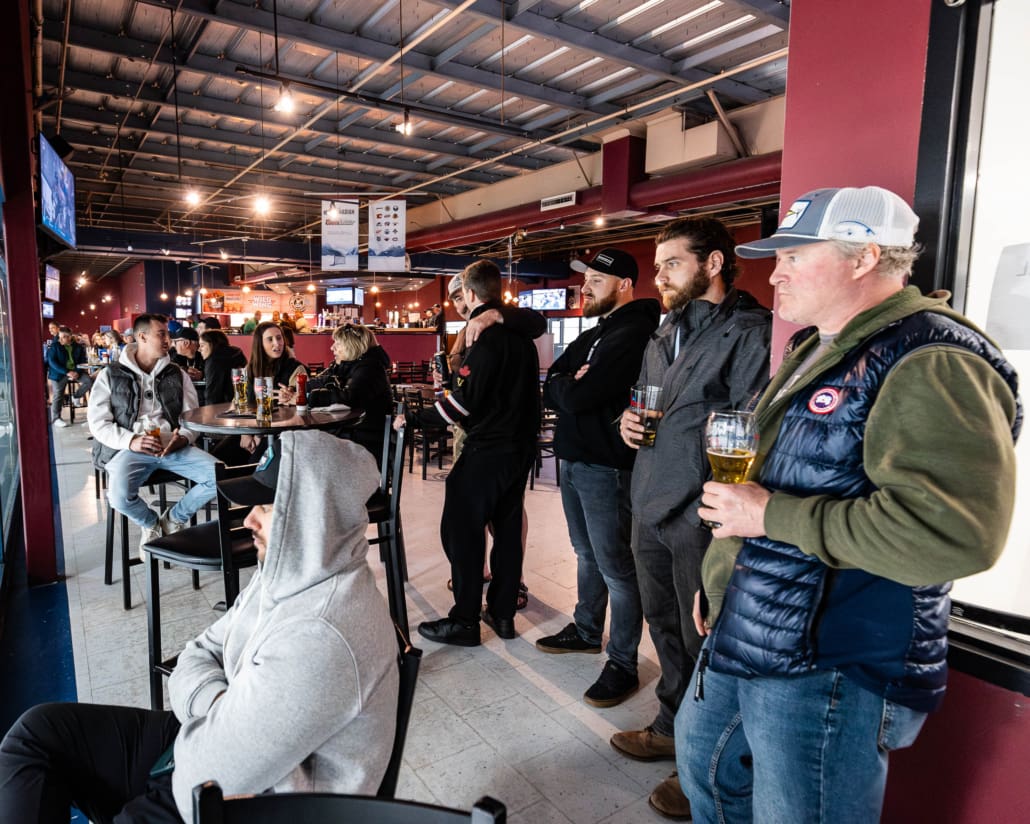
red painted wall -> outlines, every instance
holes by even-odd
[[[861,3],[796,0],[791,6],[784,145],[781,184],[781,216],[799,194],[821,187],[880,185],[910,200],[914,189],[931,0],[865,0]],[[773,369],[780,363],[783,345],[797,327],[779,320],[774,324]]]
[[[61,325],[66,325],[75,332],[91,333],[103,325],[112,325],[113,320],[122,316],[121,289],[121,278],[106,278],[100,281],[89,281],[79,289],[75,288],[78,282],[79,272],[62,272],[60,299],[55,305],[55,321]],[[102,298],[108,294],[113,299],[105,303]],[[45,331],[49,320],[45,320],[43,327]]]

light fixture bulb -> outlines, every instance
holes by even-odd
[[[227,252],[223,249],[219,249],[220,258],[224,261],[228,260],[229,256]]]
[[[308,292],[314,292],[316,291],[316,287],[314,283],[309,283],[306,288]]]
[[[95,304],[91,303],[88,308],[92,311],[94,311],[96,308]]]
[[[410,120],[409,112],[406,108],[403,113],[403,118],[401,122],[395,125],[396,131],[406,136],[410,136],[413,132],[413,126]]]
[[[371,294],[378,294],[379,292],[379,288],[377,285],[373,285],[370,289]]]
[[[131,252],[133,251],[133,245],[129,242],[126,246],[126,251]]]
[[[377,300],[375,303],[375,307],[378,308],[382,306],[381,302]]]
[[[606,222],[604,216],[597,216],[594,220],[594,225],[598,227],[604,226]]]
[[[168,299],[168,295],[166,292],[162,292],[159,296],[160,300],[165,301],[169,300]]]
[[[166,256],[170,255],[170,250],[167,248],[161,248],[161,253]]]
[[[288,84],[284,82],[281,87],[279,98],[275,104],[274,109],[279,112],[288,114],[293,112],[295,108],[295,101],[290,91]]]
[[[255,213],[261,216],[267,215],[271,209],[271,203],[268,197],[264,195],[259,195],[255,197],[254,204]]]
[[[205,287],[201,287],[199,291],[200,296],[201,295],[205,295],[209,292],[208,291]]]
[[[248,285],[244,285],[242,288],[242,293],[246,294],[250,293],[251,289]]]
[[[334,202],[327,212],[327,217],[332,221],[338,220],[339,216],[339,211],[337,207]]]
[[[199,204],[201,200],[201,194],[195,189],[190,188],[185,194],[184,198],[188,205],[195,206]]]
[[[184,294],[188,297],[192,297],[193,295],[193,290],[191,289],[187,289]]]

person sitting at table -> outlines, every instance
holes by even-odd
[[[184,370],[193,381],[202,380],[204,373],[204,360],[198,351],[199,347],[199,336],[196,330],[189,327],[181,327],[169,336],[175,348],[174,352],[170,353],[170,360]]]
[[[382,458],[384,417],[391,414],[393,403],[388,374],[391,364],[390,359],[370,329],[361,325],[348,323],[334,329],[331,349],[335,362],[317,376],[308,379],[308,407],[325,406],[337,403],[364,410],[366,416],[357,426],[349,427],[339,434],[363,445],[380,462]],[[284,389],[281,393],[282,402],[296,403],[296,390]]]
[[[108,352],[108,358],[110,363],[116,363],[124,347],[124,343],[121,334],[117,331],[112,329],[105,332],[103,338],[103,346],[107,348]]]
[[[283,330],[274,322],[262,322],[255,330],[247,369],[248,379],[248,401],[253,407],[254,401],[254,379],[258,377],[272,378],[274,390],[283,387],[295,388],[297,375],[307,372],[305,367],[288,352]],[[255,451],[260,443],[260,436],[242,435],[241,446],[251,452]],[[279,402],[286,402],[280,393]]]
[[[234,390],[232,382],[232,369],[245,368],[247,364],[247,357],[240,348],[230,344],[226,335],[220,330],[207,330],[199,336],[199,352],[204,362],[203,374],[206,387],[206,399],[208,404],[228,403],[234,399]]]
[[[228,612],[185,646],[168,681],[171,711],[77,703],[42,704],[25,711],[0,744],[0,820],[11,822],[68,821],[72,803],[93,821],[192,822],[192,787],[210,779],[218,782],[227,795],[273,793],[375,794],[387,768],[394,738],[398,691],[397,642],[388,609],[368,562],[366,499],[378,488],[379,473],[371,458],[358,446],[317,431],[284,432],[273,453],[253,475],[223,483],[223,495],[237,503],[254,506],[243,525],[253,533],[259,568]]]
[[[295,329],[298,334],[310,332],[310,326],[303,312],[298,310],[295,314]]]
[[[64,325],[59,328],[57,342],[50,345],[47,351],[46,362],[51,393],[50,422],[56,427],[66,427],[70,424],[61,418],[61,408],[66,387],[69,381],[78,381],[79,385],[73,395],[74,406],[81,406],[85,404],[84,395],[91,389],[92,381],[89,376],[78,371],[77,366],[86,362],[86,350],[80,343],[74,342],[71,330]]]
[[[198,406],[196,390],[186,374],[168,359],[169,341],[164,315],[144,313],[136,318],[133,329],[139,343],[127,345],[117,362],[101,370],[95,382],[88,417],[90,432],[94,436],[93,461],[96,467],[106,469],[108,478],[108,497],[111,507],[124,514],[141,528],[140,547],[158,537],[179,531],[215,494],[215,457],[193,446],[197,435],[179,427],[181,414]],[[194,486],[179,500],[160,513],[156,512],[139,495],[139,488],[156,469],[168,470],[194,482]],[[159,434],[143,430],[148,420]]]

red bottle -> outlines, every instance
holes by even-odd
[[[296,383],[297,395],[296,400],[297,406],[306,408],[307,405],[306,392],[307,374],[302,373],[297,376]]]

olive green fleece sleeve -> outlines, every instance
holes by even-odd
[[[887,377],[867,421],[863,456],[866,473],[878,489],[868,497],[842,500],[820,495],[799,497],[775,491],[764,514],[768,537],[794,544],[834,568],[859,568],[909,586],[934,584],[973,574],[991,566],[1003,550],[1014,505],[1016,466],[1010,426],[1015,414],[1015,400],[1008,386],[988,363],[978,356],[953,347],[925,347],[904,358]]]

